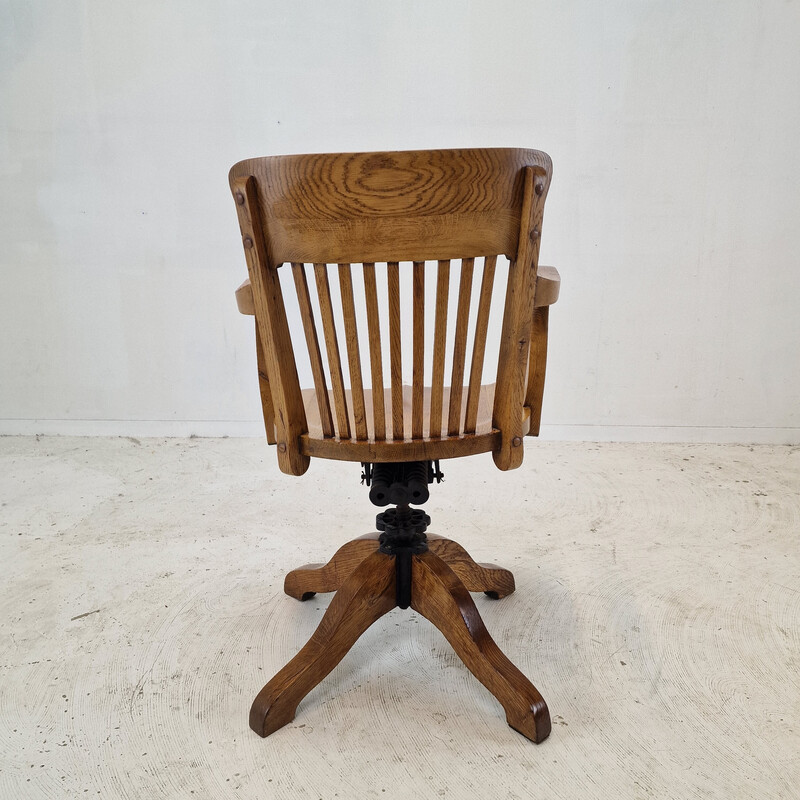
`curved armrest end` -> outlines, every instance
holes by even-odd
[[[248,277],[235,291],[237,306],[240,313],[246,315],[255,315],[254,303],[251,284]]]
[[[559,296],[560,286],[561,281],[559,272],[555,267],[539,265],[537,275],[534,306],[539,307],[548,306],[554,304],[557,300]]]

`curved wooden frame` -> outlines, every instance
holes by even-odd
[[[306,471],[311,456],[353,461],[399,461],[446,458],[491,451],[496,465],[506,471],[522,464],[524,435],[538,435],[546,356],[547,306],[558,297],[559,277],[552,268],[537,276],[543,211],[552,172],[550,157],[538,150],[498,149],[412,151],[271,157],[240,162],[231,169],[230,184],[236,201],[249,275],[249,298],[245,283],[236,292],[242,312],[254,311],[258,331],[259,371],[267,439],[276,441],[280,470],[297,476]],[[364,396],[350,270],[353,263],[363,263],[368,292],[370,363],[373,382],[380,373],[380,356],[372,339],[378,334],[374,276],[366,271],[378,261],[389,263],[389,303],[391,416],[386,426],[376,405],[374,426],[364,417]],[[437,261],[446,276],[452,258],[462,261],[446,431],[439,431],[438,413],[443,379],[440,338],[446,324],[438,291],[430,431],[423,428],[424,261]],[[474,431],[495,255],[506,254],[510,258],[490,432]],[[293,264],[323,429],[322,438],[310,435],[277,270],[284,262]],[[414,262],[414,319],[412,413],[410,431],[403,428],[399,335],[398,262]],[[483,285],[466,399],[463,394],[473,261],[484,257],[490,283]],[[303,264],[313,264],[333,394],[330,402]],[[339,351],[327,275],[329,264],[338,264],[347,348],[344,354]],[[341,361],[347,362],[354,390],[346,399]]]

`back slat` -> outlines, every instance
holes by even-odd
[[[389,334],[390,338],[390,357],[393,440],[404,440],[403,400],[402,383],[402,347],[400,313],[399,262],[388,262],[388,269]]]
[[[357,440],[366,440],[368,437],[360,356],[351,271],[350,264],[339,264],[339,279],[350,377],[353,412]]]
[[[462,397],[469,313],[474,263],[474,258],[462,259],[454,345],[448,421],[448,435],[452,436],[460,434]]]
[[[376,441],[384,441],[386,436],[382,355],[376,279],[374,263],[364,263],[363,267],[369,343],[373,413],[374,437]]]
[[[476,428],[478,408],[489,317],[496,264],[496,256],[485,258],[481,287],[470,372],[464,428],[464,433],[474,433]]]
[[[450,260],[439,260],[438,266],[434,330],[430,421],[430,437],[437,437],[441,435],[444,375],[447,323],[447,315],[449,295]]]
[[[340,438],[348,440],[351,436],[342,369],[336,332],[327,271],[327,265],[323,263],[314,263],[316,282],[332,384],[336,414],[338,434]]]
[[[241,161],[231,169],[231,181],[253,175],[257,180],[273,262],[339,263],[446,259],[461,254],[480,256],[515,253],[519,234],[523,166],[536,164],[549,175],[552,166],[548,155],[531,149],[489,149],[323,154],[264,158]]]
[[[412,439],[421,439],[423,435],[424,364],[424,330],[425,262],[414,262],[413,267],[413,340],[412,407]]]
[[[305,269],[303,264],[295,262],[291,265],[304,331],[314,383],[316,396],[324,437],[332,437],[334,432],[328,392],[321,353],[309,293]]]

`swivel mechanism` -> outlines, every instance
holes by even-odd
[[[402,609],[407,609],[411,603],[412,556],[428,551],[427,537],[425,533],[431,518],[421,509],[410,509],[410,503],[421,504],[429,499],[428,485],[438,474],[438,482],[443,478],[437,463],[418,461],[418,462],[369,464],[365,465],[365,479],[370,487],[370,501],[380,507],[394,502],[397,506],[376,515],[376,528],[381,532],[379,552],[395,557],[396,573],[396,603]]]

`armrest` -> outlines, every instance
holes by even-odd
[[[554,304],[558,299],[560,288],[560,276],[558,270],[551,266],[539,266],[537,275],[534,307],[542,307]],[[242,315],[254,315],[254,304],[249,277],[237,288],[235,293],[238,310]]]
[[[235,293],[238,310],[241,314],[248,315],[254,315],[255,313],[251,284],[248,277],[236,290]]]
[[[558,300],[560,289],[560,275],[556,267],[540,265],[537,272],[537,277],[535,291],[534,307],[539,308],[554,304]]]

